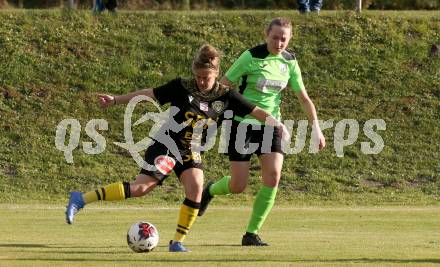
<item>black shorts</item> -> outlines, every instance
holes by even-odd
[[[241,123],[242,133],[245,132],[242,130],[246,129],[246,134],[241,136],[237,135],[239,128],[240,122],[233,120],[231,129],[231,133],[228,146],[228,155],[230,161],[249,161],[251,157],[254,153],[258,156],[266,153],[277,152],[283,155],[281,143],[281,136],[277,128],[271,126],[267,126],[261,125],[260,129],[256,130],[252,129],[252,126],[257,126],[251,124]],[[267,138],[264,138],[264,133],[266,129],[267,133]],[[253,147],[249,148],[250,143]],[[258,147],[255,151],[256,144]]]
[[[179,179],[182,172],[190,168],[197,168],[203,170],[203,164],[201,160],[201,155],[197,152],[192,152],[188,149],[178,150],[182,158],[182,163],[180,163],[176,157],[170,152],[168,148],[159,142],[156,142],[150,146],[149,146],[145,153],[145,162],[149,164],[153,168],[150,170],[142,168],[139,174],[143,174],[151,176],[159,181],[158,185],[161,185],[164,180],[169,176],[172,170],[173,170],[176,175]]]

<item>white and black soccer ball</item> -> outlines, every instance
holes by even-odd
[[[156,227],[153,224],[143,221],[132,224],[127,233],[127,242],[129,247],[134,251],[138,253],[147,252],[151,251],[158,245],[159,239],[159,233]]]

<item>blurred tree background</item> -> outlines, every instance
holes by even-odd
[[[297,4],[296,0],[155,0],[119,0],[119,8],[130,10],[159,10],[182,9],[264,9],[268,8],[273,9],[283,9],[296,8]],[[440,9],[440,0],[363,0],[363,9],[378,10],[416,10],[425,9],[429,10]],[[68,6],[68,0],[0,0],[0,8],[56,8]],[[356,0],[324,0],[324,9],[331,10],[352,10],[355,8]],[[75,5],[79,8],[91,8],[93,5],[93,0],[75,0]]]

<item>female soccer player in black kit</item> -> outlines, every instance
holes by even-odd
[[[194,138],[193,133],[198,121],[205,120],[209,123],[220,124],[223,115],[226,110],[232,110],[234,115],[244,116],[250,114],[259,120],[277,127],[287,137],[288,133],[284,125],[264,111],[247,101],[235,90],[230,90],[216,81],[220,70],[220,54],[215,48],[209,45],[204,45],[200,49],[192,64],[193,78],[189,79],[179,78],[172,80],[166,84],[153,89],[143,89],[128,94],[115,96],[107,95],[98,95],[101,106],[108,107],[118,104],[127,104],[132,98],[143,95],[155,99],[162,105],[169,103],[173,106],[178,108],[178,112],[171,118],[178,124],[189,121],[191,122],[178,132],[168,131],[169,137],[176,143],[178,150],[177,156],[169,146],[157,141],[150,145],[145,154],[145,162],[155,168],[142,168],[133,182],[117,182],[89,192],[71,192],[69,201],[66,210],[66,222],[72,225],[75,214],[87,204],[100,200],[106,201],[123,200],[127,198],[143,196],[165,180],[173,169],[184,188],[186,197],[180,209],[177,227],[174,238],[169,243],[169,252],[185,252],[190,251],[183,246],[182,242],[189,231],[197,216],[202,195],[204,175],[199,151],[192,151],[191,142]],[[206,140],[206,130],[204,130],[199,140]]]

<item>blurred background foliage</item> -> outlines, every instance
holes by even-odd
[[[131,10],[160,10],[183,9],[253,9],[263,9],[267,8],[276,9],[293,9],[297,7],[297,0],[202,0],[119,0],[119,8]],[[424,9],[431,10],[436,10],[440,9],[440,0],[362,0],[363,9],[378,10],[420,10]],[[68,0],[0,0],[0,8],[55,8],[68,6]],[[331,10],[337,10],[354,9],[357,0],[324,0],[324,9]],[[92,8],[94,0],[74,0],[75,4],[82,9]]]

